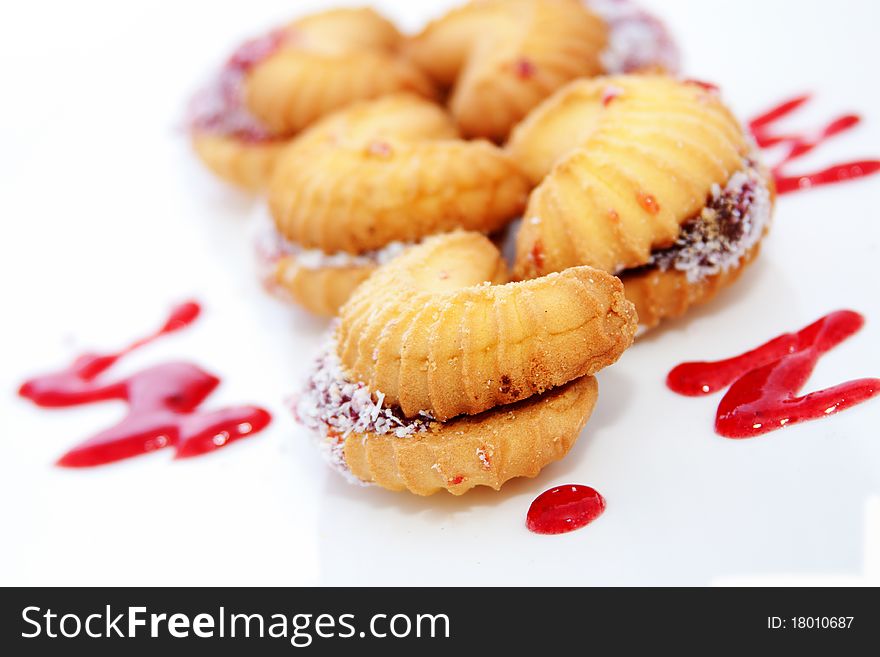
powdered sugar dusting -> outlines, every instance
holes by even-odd
[[[685,273],[689,282],[696,283],[708,277],[728,270],[738,264],[743,256],[758,242],[770,220],[771,208],[770,194],[765,180],[752,160],[745,160],[743,169],[733,174],[723,189],[718,185],[713,186],[708,200],[699,217],[684,224],[676,242],[672,247],[653,253],[650,263],[664,271],[674,269]]]
[[[631,72],[659,67],[669,73],[677,72],[679,65],[679,52],[669,32],[660,20],[640,8],[630,0],[584,0],[585,5],[604,20],[608,27],[609,43],[600,58],[607,74],[615,74]]]
[[[406,418],[397,410],[384,405],[384,394],[379,391],[370,391],[363,383],[350,381],[346,378],[336,352],[336,340],[331,338],[322,350],[315,363],[302,392],[293,405],[294,418],[316,437],[320,448],[330,465],[352,477],[345,463],[343,449],[345,441],[350,435],[372,433],[403,438],[427,431],[434,419],[429,413],[421,412],[416,418]]]

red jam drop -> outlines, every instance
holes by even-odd
[[[708,394],[730,386],[719,405],[716,416],[715,429],[720,435],[731,438],[748,438],[800,422],[827,416],[867,400],[880,393],[880,379],[859,379],[801,396],[797,394],[805,384],[821,356],[860,330],[865,319],[855,311],[843,310],[827,315],[797,332],[783,334],[741,355],[721,361],[684,363],[674,368],[667,377],[667,387],[678,393],[691,396]]]
[[[160,329],[115,353],[82,355],[67,368],[27,380],[19,389],[20,395],[43,407],[68,407],[109,400],[120,400],[128,403],[128,413],[121,422],[78,445],[59,459],[58,465],[68,467],[84,467],[104,464],[171,446],[175,447],[177,457],[190,457],[212,451],[240,438],[259,432],[271,421],[270,413],[260,408],[248,406],[200,412],[198,407],[221,382],[218,378],[189,363],[181,362],[164,363],[143,370],[121,380],[102,382],[97,377],[126,355],[160,337],[177,331],[191,324],[201,314],[199,305],[191,301],[176,307]]]
[[[535,75],[537,70],[535,64],[530,59],[524,58],[519,58],[514,64],[514,72],[517,77],[523,80],[531,79]]]
[[[660,210],[660,206],[656,199],[653,195],[640,192],[637,195],[637,200],[640,206],[648,213],[654,215],[658,214]]]
[[[855,114],[845,114],[829,122],[824,128],[813,135],[805,134],[782,134],[774,131],[774,124],[800,107],[810,100],[810,95],[804,94],[785,101],[749,121],[749,128],[759,146],[765,148],[782,145],[787,148],[785,155],[772,169],[777,193],[784,194],[820,186],[842,182],[868,176],[880,171],[880,160],[860,160],[834,165],[816,172],[800,174],[787,174],[784,170],[786,165],[806,155],[833,137],[856,127],[861,121],[861,117]]]
[[[527,513],[526,526],[530,531],[540,534],[557,534],[566,533],[583,527],[592,522],[604,512],[606,505],[604,498],[594,489],[588,486],[573,484],[568,484],[549,489],[537,497],[532,503]]]
[[[609,106],[614,100],[620,96],[624,92],[621,88],[610,85],[603,89],[601,99],[602,105],[605,107]]]
[[[536,239],[530,252],[530,258],[537,272],[541,272],[543,269],[545,260],[544,255],[543,243],[539,240]]]

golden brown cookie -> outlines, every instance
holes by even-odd
[[[760,249],[760,242],[749,249],[736,264],[725,270],[713,275],[706,276],[694,282],[689,281],[687,276],[684,272],[673,269],[662,270],[655,267],[647,267],[623,273],[622,279],[627,299],[634,304],[642,327],[651,328],[659,324],[663,319],[679,317],[685,313],[690,307],[710,301],[723,289],[738,279],[747,265],[756,257]]]
[[[298,420],[315,435],[331,462],[353,480],[426,495],[444,488],[457,495],[479,484],[497,488],[515,476],[533,476],[546,464],[563,456],[572,445],[595,405],[597,389],[593,373],[616,360],[632,342],[637,321],[632,304],[625,300],[619,280],[587,266],[523,283],[507,283],[506,266],[495,246],[484,235],[457,232],[429,238],[379,269],[362,284],[343,308],[333,338],[315,367],[295,407]]]
[[[337,266],[305,266],[296,255],[284,255],[275,262],[270,273],[269,285],[279,288],[295,302],[313,314],[330,317],[335,316],[340,308],[355,290],[376,268],[377,264],[354,262]]]
[[[529,185],[510,156],[488,142],[457,139],[454,126],[438,106],[412,95],[396,95],[354,105],[316,124],[280,156],[269,189],[270,208],[281,235],[306,249],[318,248],[328,253],[342,251],[355,254],[380,249],[392,241],[412,242],[432,234],[459,228],[489,232],[500,229],[523,210]]]
[[[592,413],[598,394],[598,386],[594,376],[585,376],[560,387],[511,405],[496,407],[479,415],[459,417],[445,423],[432,423],[427,431],[400,438],[392,434],[352,434],[342,440],[341,447],[345,462],[355,477],[391,490],[406,490],[419,495],[429,495],[444,489],[455,495],[463,494],[475,486],[487,486],[497,490],[507,481],[515,477],[533,477],[548,464],[565,457]]]
[[[195,150],[207,166],[225,180],[250,189],[264,188],[273,163],[269,153],[319,118],[358,100],[376,98],[389,93],[406,91],[434,97],[433,85],[423,73],[398,53],[404,39],[392,24],[371,9],[337,9],[302,18],[244,44],[232,55],[215,80],[195,97],[191,106],[190,124]]]
[[[521,283],[492,285],[506,280],[505,266],[495,246],[482,235],[461,232],[432,238],[383,267],[358,288],[339,316],[338,351],[344,369],[351,378],[383,392],[386,400],[410,418],[423,411],[442,421],[461,414],[476,414],[495,406],[515,402],[585,375],[589,375],[614,362],[632,341],[636,318],[617,278],[588,267],[576,267],[561,273]]]
[[[600,55],[606,45],[607,37],[605,23],[582,3],[572,0],[483,0],[470,2],[431,23],[409,43],[407,54],[440,85],[452,89],[449,101],[451,111],[465,136],[503,141],[515,123],[553,91],[572,79],[602,73]]]
[[[706,297],[708,292],[735,280],[733,273],[752,259],[749,255],[768,227],[773,204],[770,180],[738,121],[723,104],[716,90],[701,83],[681,81],[664,76],[632,75],[575,81],[541,104],[514,132],[507,148],[538,187],[532,192],[517,239],[515,277],[527,279],[584,263],[617,274],[632,287],[632,299],[654,299],[640,307],[640,320],[648,326]]]
[[[509,155],[489,142],[461,140],[450,116],[441,107],[410,94],[398,94],[355,104],[320,121],[306,131],[280,155],[269,190],[269,205],[277,238],[284,243],[284,256],[273,262],[272,284],[287,290],[293,298],[314,313],[332,316],[359,282],[378,265],[388,261],[405,247],[430,235],[462,228],[494,234],[523,211],[529,184]]]
[[[252,192],[258,192],[265,188],[266,182],[270,177],[279,153],[285,147],[285,142],[271,140],[243,143],[239,138],[204,133],[192,135],[193,149],[202,161],[220,178],[232,183],[245,190]]]

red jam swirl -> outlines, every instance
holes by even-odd
[[[768,148],[781,145],[787,148],[782,158],[772,169],[777,193],[784,194],[819,186],[837,183],[860,178],[877,173],[880,169],[880,160],[869,159],[852,161],[834,165],[815,172],[799,174],[789,174],[785,172],[786,165],[804,156],[835,136],[855,128],[861,121],[861,117],[855,114],[845,114],[831,121],[822,129],[814,134],[779,133],[775,131],[775,124],[810,100],[810,95],[804,94],[785,101],[752,119],[748,125],[758,145],[763,148]]]
[[[101,465],[170,446],[174,446],[176,457],[189,457],[212,451],[238,439],[258,432],[270,423],[270,414],[261,408],[247,406],[200,412],[199,406],[221,382],[218,378],[189,363],[175,362],[156,365],[117,381],[97,381],[99,376],[126,355],[160,337],[177,331],[191,324],[200,315],[200,306],[194,302],[187,302],[175,307],[160,329],[117,352],[104,354],[87,353],[77,358],[69,367],[28,380],[18,389],[21,396],[42,407],[68,407],[109,400],[120,400],[128,403],[128,413],[118,424],[97,434],[64,454],[56,464],[67,467],[83,467]]]
[[[530,531],[540,534],[557,534],[566,533],[583,527],[592,522],[604,512],[606,505],[604,498],[594,489],[588,486],[573,484],[568,484],[549,489],[537,497],[532,503],[527,513],[526,526]]]
[[[799,331],[781,335],[754,349],[732,358],[713,362],[689,362],[676,366],[667,376],[667,387],[680,394],[694,396],[709,394],[730,386],[720,403],[716,414],[715,429],[718,434],[731,438],[748,438],[800,422],[825,417],[872,398],[880,392],[880,379],[868,378],[851,381],[802,396],[798,396],[821,356],[860,330],[865,319],[855,311],[843,310],[828,314]]]

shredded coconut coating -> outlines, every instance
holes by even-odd
[[[610,74],[626,73],[659,67],[670,73],[677,72],[679,65],[679,52],[665,26],[657,18],[645,11],[629,0],[584,0],[586,6],[605,21],[608,26],[609,38],[608,45],[601,55],[601,62],[606,72]]]
[[[399,241],[392,241],[381,249],[355,254],[340,252],[329,254],[317,249],[305,249],[292,245],[291,254],[295,256],[298,264],[305,269],[338,268],[343,268],[351,266],[372,265],[382,265],[395,258],[412,244]]]
[[[649,264],[657,266],[663,271],[674,269],[685,273],[690,283],[695,283],[735,267],[741,259],[760,239],[770,219],[771,209],[770,193],[764,178],[752,160],[745,160],[743,169],[732,176],[723,189],[717,184],[713,186],[706,204],[698,217],[682,225],[681,233],[673,246],[653,253]]]
[[[243,43],[209,82],[194,95],[188,109],[188,124],[192,131],[236,138],[248,142],[258,142],[272,139],[273,135],[249,110],[245,101],[245,80],[251,69],[271,55],[284,43],[286,36],[282,30],[277,30]]]
[[[317,357],[301,393],[293,404],[293,412],[296,420],[314,435],[325,458],[332,467],[358,483],[365,483],[351,475],[344,458],[343,449],[345,441],[350,434],[392,434],[399,438],[403,438],[426,431],[434,420],[428,413],[422,412],[415,418],[407,419],[397,410],[384,406],[384,394],[378,391],[372,393],[363,383],[347,381],[336,352],[336,339],[330,339]]]
[[[268,268],[284,257],[295,256],[297,265],[305,269],[341,268],[385,264],[396,257],[412,244],[399,241],[391,242],[380,249],[356,254],[345,252],[327,253],[319,249],[306,249],[282,236],[276,228],[267,207],[262,204],[255,214],[254,243],[259,262]]]

